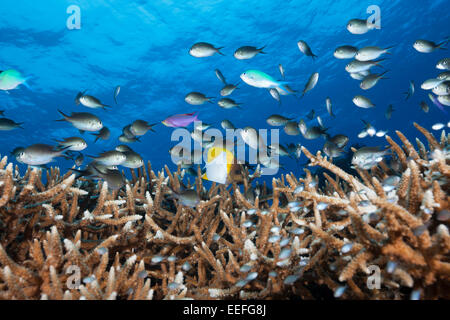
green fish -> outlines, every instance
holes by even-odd
[[[288,84],[288,82],[275,80],[274,78],[263,72],[258,70],[248,70],[240,75],[240,78],[246,83],[251,86],[259,88],[268,88],[266,89],[275,88],[279,88],[284,91],[289,92],[281,86]]]
[[[0,76],[0,89],[5,91],[10,90],[16,89],[19,85],[23,84],[29,88],[28,84],[25,82],[29,79],[28,78],[24,78],[19,71],[12,69],[10,69],[5,71],[1,71]]]

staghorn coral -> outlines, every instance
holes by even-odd
[[[273,180],[271,188],[263,183],[254,199],[247,197],[253,179],[243,178],[243,190],[234,183],[228,186],[214,184],[206,191],[199,174],[194,183],[183,184],[183,170],[153,172],[150,165],[130,173],[132,178],[122,190],[110,192],[106,182],[96,184],[73,175],[70,171],[62,176],[58,169],[50,169],[43,184],[40,171],[28,169],[22,177],[5,156],[0,163],[0,299],[281,299],[298,297],[304,299],[337,297],[355,299],[408,299],[413,291],[423,299],[449,298],[450,272],[450,236],[448,231],[449,189],[448,140],[444,133],[439,143],[426,129],[414,124],[424,134],[432,151],[428,154],[423,143],[417,140],[419,151],[398,131],[403,147],[386,137],[399,164],[401,180],[396,189],[385,191],[381,182],[395,171],[383,162],[369,171],[358,170],[359,177],[348,174],[319,153],[314,155],[303,147],[303,152],[310,161],[310,166],[319,166],[330,172],[323,174],[326,183],[320,187],[308,169],[304,177],[296,178],[292,173]],[[170,197],[170,188],[176,191],[183,187],[195,187],[202,200],[195,209],[183,206]],[[369,288],[368,279],[374,267],[380,272],[380,288]]]

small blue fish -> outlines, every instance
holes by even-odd
[[[223,84],[226,85],[227,85],[226,79],[225,78],[219,69],[215,69],[215,73],[219,80],[222,81]]]
[[[117,99],[116,99],[118,95],[120,92],[121,87],[120,86],[116,86],[115,90],[114,91],[114,100],[116,104],[118,104],[117,101]]]
[[[407,92],[404,92],[405,95],[406,93],[406,100],[407,100],[412,96],[414,95],[415,89],[414,85],[414,81],[411,80],[409,84],[409,87]]]
[[[395,109],[394,109],[392,104],[390,104],[387,109],[385,113],[386,120],[387,118],[388,120],[391,119],[393,111],[395,111]]]

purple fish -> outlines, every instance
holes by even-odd
[[[433,103],[434,104],[443,112],[446,114],[448,114],[444,107],[438,100],[435,96],[430,93],[428,95],[430,99]]]
[[[165,126],[172,127],[185,127],[197,120],[197,116],[194,111],[193,113],[181,114],[174,115],[167,118],[163,121],[162,122]]]

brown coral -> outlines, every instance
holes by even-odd
[[[5,156],[0,163],[0,299],[7,299],[243,299],[279,299],[297,296],[304,299],[330,297],[372,299],[406,299],[413,290],[421,290],[423,299],[449,298],[450,268],[448,220],[438,219],[441,213],[449,210],[448,181],[450,173],[446,136],[439,142],[425,129],[416,125],[428,141],[433,153],[428,154],[420,141],[417,152],[405,136],[397,132],[404,149],[387,137],[402,166],[401,180],[396,190],[384,190],[381,181],[393,173],[384,162],[369,171],[359,171],[360,177],[350,175],[330,162],[319,152],[315,155],[303,149],[312,166],[320,166],[330,171],[323,187],[319,187],[307,169],[305,178],[298,179],[292,173],[273,180],[271,188],[263,184],[253,200],[246,196],[252,181],[244,178],[242,190],[234,183],[229,187],[213,184],[208,191],[203,186],[199,173],[193,184],[182,185],[183,170],[154,172],[149,165],[133,173],[124,190],[109,192],[106,182],[95,184],[68,173],[62,176],[57,168],[47,172],[46,183],[42,182],[41,171],[29,169],[22,177]],[[195,187],[202,200],[194,210],[168,197],[172,189]],[[368,285],[372,270],[380,271],[379,288]]]

